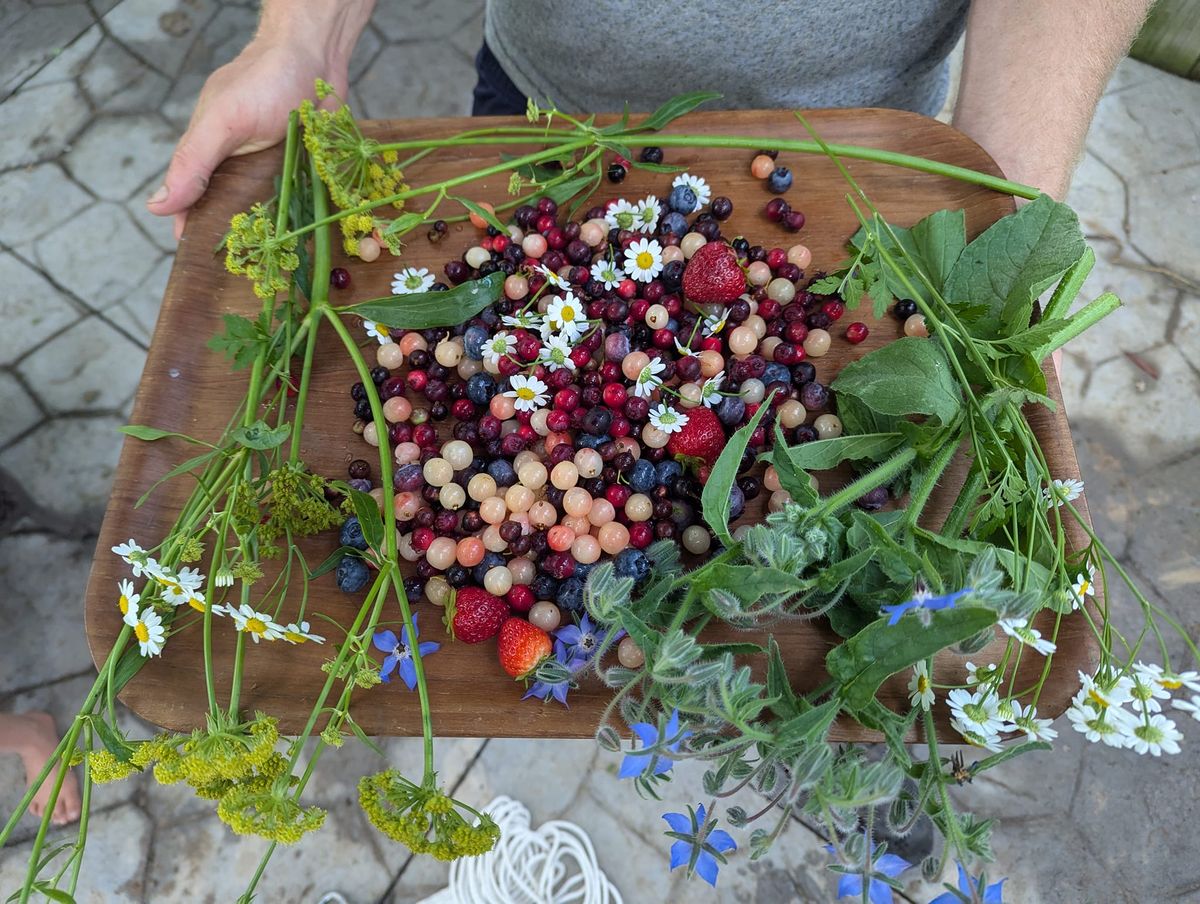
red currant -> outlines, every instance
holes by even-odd
[[[845,333],[845,337],[851,344],[858,344],[864,341],[868,337],[869,331],[865,323],[859,322],[855,322],[848,325]]]
[[[841,301],[831,300],[824,303],[821,310],[832,320],[838,320],[845,314],[845,306]]]

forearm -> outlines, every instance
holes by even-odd
[[[1035,186],[1057,198],[1065,196],[1096,106],[1113,69],[1126,52],[1151,4],[1148,0],[974,0],[969,11],[962,77],[953,123],[980,144],[995,158],[1010,179]]]
[[[255,37],[256,41],[277,42],[281,41],[294,46],[302,46],[321,51],[329,63],[346,67],[352,51],[368,21],[376,0],[263,0],[259,25]]]

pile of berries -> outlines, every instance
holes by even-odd
[[[643,581],[652,569],[644,550],[656,539],[676,540],[691,554],[704,555],[714,543],[700,511],[701,491],[729,437],[765,404],[770,407],[754,431],[732,492],[731,518],[741,517],[747,500],[769,492],[768,509],[779,509],[787,499],[772,468],[761,477],[751,472],[779,426],[792,444],[838,436],[842,427],[814,364],[831,348],[833,324],[846,313],[841,300],[805,291],[811,254],[804,245],[768,248],[721,234],[734,204],[712,194],[704,179],[685,173],[675,179],[663,203],[652,195],[635,203],[620,198],[587,211],[583,218],[560,223],[558,206],[549,197],[518,208],[506,233],[493,228],[460,258],[448,262],[433,291],[498,272],[506,274],[500,301],[457,327],[394,333],[370,323],[367,330],[381,340],[372,377],[379,390],[389,431],[378,436],[362,383],[351,388],[357,430],[372,447],[386,442],[395,452],[394,505],[402,555],[416,567],[405,583],[410,597],[454,607],[446,616],[458,639],[475,643],[497,635],[514,615],[543,634],[582,614],[585,578],[601,559],[612,558],[617,574]],[[337,574],[343,590],[358,591],[369,579],[361,560],[347,556]],[[366,460],[355,460],[349,467],[352,484],[383,499]],[[517,626],[522,650],[549,656],[551,643]],[[342,530],[342,544],[363,549],[362,532],[353,518]],[[640,653],[627,637],[617,653],[625,665],[639,665]],[[866,325],[853,323],[844,335],[853,343],[866,337]],[[529,671],[524,655],[504,661],[506,670]],[[772,166],[770,190],[792,182]],[[420,286],[423,272],[406,271],[408,283]],[[766,207],[768,219],[777,217],[777,198]]]

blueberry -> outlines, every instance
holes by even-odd
[[[544,573],[536,575],[529,585],[537,600],[548,600],[555,599],[557,595],[559,582],[553,577]]]
[[[607,170],[607,177],[610,182],[615,183],[619,183],[623,181],[627,175],[627,171],[625,167],[619,163],[615,162],[610,164]]]
[[[767,182],[767,187],[772,193],[779,194],[783,194],[792,186],[793,178],[791,170],[784,166],[779,166],[772,171],[768,177]]]
[[[601,446],[611,441],[611,437],[606,434],[602,435],[596,435],[585,433],[577,436],[576,441],[577,445],[581,448],[597,449]]]
[[[411,492],[421,489],[424,484],[423,470],[421,465],[414,463],[409,463],[398,468],[393,477],[393,485],[395,490],[403,492]]]
[[[736,396],[726,396],[715,407],[715,412],[719,420],[726,426],[732,426],[740,423],[744,417],[746,412],[745,402]]]
[[[772,362],[766,365],[763,374],[760,378],[764,384],[769,384],[773,382],[778,382],[791,383],[791,372],[787,366],[776,362]]]
[[[489,463],[487,470],[488,474],[494,479],[498,486],[507,487],[512,486],[517,480],[517,476],[510,462],[504,459],[496,459]]]
[[[639,159],[643,162],[648,162],[654,164],[661,164],[664,158],[662,147],[652,146],[647,146],[642,149]]]
[[[370,492],[373,488],[372,480],[365,478],[352,478],[348,481],[348,485],[353,489],[363,492]]]
[[[668,205],[671,210],[684,214],[691,214],[697,208],[697,198],[695,192],[686,185],[678,185],[673,188],[668,198]]]
[[[791,368],[793,382],[799,385],[816,380],[816,370],[814,365],[808,361],[802,361]]]
[[[445,576],[450,585],[456,589],[461,588],[467,585],[471,577],[468,569],[463,566],[456,563],[450,566],[446,571]]]
[[[345,521],[341,527],[339,541],[342,546],[363,550],[368,549],[368,544],[365,538],[358,518],[352,516]]]
[[[488,331],[480,326],[472,326],[467,328],[463,335],[465,356],[473,360],[483,360],[482,347],[488,336]]]
[[[648,557],[639,549],[627,548],[618,554],[614,560],[614,570],[618,577],[631,577],[638,583],[650,575],[651,567]]]
[[[557,603],[561,609],[572,611],[582,610],[584,603],[584,581],[576,576],[572,576],[561,583],[558,589],[557,598]]]
[[[466,394],[468,399],[476,405],[487,405],[497,391],[496,381],[490,374],[483,372],[471,375],[466,384]]]
[[[666,459],[656,464],[656,480],[659,485],[670,486],[678,477],[682,476],[683,471],[682,466],[679,462],[671,459]]]
[[[682,213],[675,211],[670,211],[661,219],[659,224],[658,229],[660,235],[673,234],[677,236],[682,236],[688,231],[688,223],[685,217]]]
[[[354,593],[360,591],[370,581],[370,570],[362,559],[355,556],[343,556],[336,569],[336,578],[339,589],[347,593]]]
[[[729,510],[729,519],[732,521],[740,517],[745,511],[745,496],[743,490],[735,483],[730,487]]]
[[[606,434],[612,422],[612,413],[605,408],[597,407],[586,412],[582,421],[582,428],[588,433],[595,435]]]
[[[635,492],[645,494],[651,492],[658,482],[658,475],[654,464],[644,458],[640,458],[634,464],[628,477],[630,488]]]
[[[499,554],[494,552],[488,551],[480,563],[472,569],[472,577],[476,583],[482,586],[487,573],[491,568],[506,564],[505,558]]]
[[[897,301],[892,310],[893,316],[898,320],[902,322],[906,320],[918,311],[918,307],[914,301],[905,299]]]
[[[682,280],[684,269],[684,261],[675,260],[668,263],[664,266],[659,278],[666,290],[674,292],[678,290],[682,285]]]
[[[826,407],[829,397],[829,391],[825,386],[815,381],[804,383],[801,389],[800,400],[805,409],[812,411],[816,411]]]
[[[582,563],[576,562],[575,568],[572,576],[586,582],[588,576],[595,568],[597,563]]]

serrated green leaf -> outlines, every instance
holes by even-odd
[[[391,328],[416,330],[458,325],[468,320],[500,298],[505,277],[504,272],[498,271],[485,277],[463,283],[446,291],[418,293],[372,300],[338,309],[344,314],[352,314],[381,323]]]
[[[935,416],[944,424],[950,423],[962,408],[962,393],[943,352],[936,342],[919,337],[902,337],[845,366],[831,385],[838,395],[853,395],[878,413],[898,416],[916,414]]]
[[[909,231],[911,235],[922,271],[928,276],[935,289],[940,293],[950,272],[966,246],[965,213],[962,209],[937,211],[914,224]]]
[[[233,430],[230,435],[233,440],[247,448],[261,451],[276,448],[289,438],[292,428],[290,423],[282,424],[276,427],[271,427],[260,419],[249,425],[244,425]]]
[[[232,369],[236,370],[249,366],[255,359],[261,349],[265,348],[269,338],[259,324],[239,315],[231,314],[223,314],[224,331],[208,339],[207,347],[230,358],[232,362]]]

